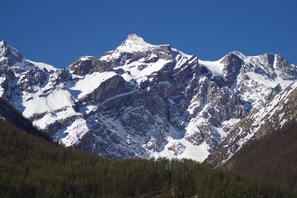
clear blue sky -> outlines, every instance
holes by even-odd
[[[158,44],[168,43],[186,53],[197,55],[200,59],[216,60],[231,51],[238,50],[247,55],[255,55],[267,52],[282,54],[290,63],[297,64],[297,0],[248,0],[244,1],[234,0],[144,0],[58,0],[29,0],[25,1],[7,0],[1,0],[0,35],[0,40],[4,40],[17,49],[27,58],[36,61],[43,61],[59,67],[67,66],[81,55],[92,55],[97,57],[104,52],[114,49],[131,33],[135,33],[142,37],[149,43]]]

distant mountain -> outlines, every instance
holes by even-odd
[[[59,140],[66,146],[72,146],[84,151],[112,158],[143,158],[156,157],[179,158],[189,158],[199,161],[205,160],[210,154],[214,153],[210,158],[214,164],[220,164],[231,158],[233,154],[253,137],[260,122],[253,122],[250,126],[254,127],[251,131],[245,130],[241,134],[239,126],[252,115],[257,116],[258,121],[264,119],[270,102],[277,98],[288,97],[288,89],[294,90],[297,77],[297,67],[289,63],[281,56],[277,54],[265,54],[257,56],[246,56],[239,52],[231,52],[217,61],[205,61],[194,56],[185,54],[169,45],[153,45],[146,42],[139,36],[132,34],[114,50],[107,52],[98,58],[89,56],[80,57],[68,67],[63,69],[57,69],[49,65],[27,60],[16,50],[4,42],[0,42],[0,96],[6,99],[37,127],[45,131],[54,138]],[[288,120],[278,119],[279,125],[283,126]],[[223,152],[221,157],[214,157],[219,150]],[[267,110],[262,112],[262,106]]]

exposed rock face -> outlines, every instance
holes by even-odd
[[[86,102],[92,100],[99,101],[103,101],[108,98],[116,96],[118,94],[125,93],[123,92],[127,91],[126,81],[121,76],[117,75],[114,76],[101,83],[98,88],[97,88],[89,94],[80,100],[83,102],[86,101]]]
[[[223,79],[225,82],[227,86],[231,87],[234,84],[232,83],[236,83],[237,78],[244,62],[243,61],[243,60],[236,55],[232,53],[229,54],[221,60],[221,64],[222,62],[224,64],[223,71]]]
[[[36,63],[23,59],[12,58],[16,61],[9,67],[7,62],[2,62],[0,82],[0,96],[4,97],[36,125],[67,146],[73,146],[84,151],[112,158],[150,157],[189,158],[202,161],[211,153],[217,150],[222,141],[228,138],[235,129],[236,123],[248,116],[250,112],[260,107],[281,92],[291,83],[297,80],[297,66],[291,65],[278,55],[267,54],[251,57],[247,57],[239,52],[232,52],[221,59],[213,62],[200,60],[195,56],[187,55],[173,48],[169,45],[151,45],[136,35],[129,35],[127,39],[117,48],[104,54],[98,58],[87,56],[81,57],[65,69],[47,69]]]
[[[259,110],[254,110],[251,114],[240,121],[236,125],[227,137],[216,150],[208,157],[207,162],[212,164],[218,166],[223,164],[233,157],[234,154],[242,148],[246,144],[252,141],[260,138],[275,131],[282,129],[286,123],[290,123],[292,121],[297,120],[297,81],[289,86],[280,94],[275,97],[275,98],[265,105]]]
[[[68,70],[71,71],[72,74],[79,75],[85,75],[94,72],[103,72],[108,71],[109,67],[109,65],[99,60],[95,57],[89,56],[85,56],[83,57],[82,57],[77,60],[68,67]]]

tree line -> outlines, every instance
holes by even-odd
[[[297,194],[290,189],[275,183],[244,177],[226,170],[216,170],[206,164],[202,164],[189,160],[179,160],[157,159],[146,160],[142,159],[113,160],[107,159],[77,151],[71,148],[65,148],[40,139],[24,132],[5,121],[0,120],[0,197],[95,197],[297,197]]]

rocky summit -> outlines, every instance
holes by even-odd
[[[231,52],[217,61],[209,61],[201,60],[196,56],[188,55],[168,45],[152,45],[133,33],[114,50],[107,52],[99,57],[85,56],[79,58],[66,68],[58,69],[48,64],[31,61],[25,58],[16,50],[3,41],[0,44],[0,97],[4,98],[27,118],[31,120],[34,125],[66,146],[72,146],[83,151],[115,159],[140,157],[139,158],[161,157],[172,158],[188,158],[203,162],[211,154],[211,161],[219,164],[230,158],[243,144],[254,137],[258,129],[263,130],[262,120],[268,117],[269,105],[274,100],[283,101],[290,95],[288,90],[295,90],[297,78],[297,67],[289,63],[281,56],[277,54],[266,54],[255,56],[246,56],[237,51]],[[280,123],[277,127],[282,127],[288,119],[275,118],[275,122]],[[220,151],[224,153],[221,158],[215,157]],[[250,122],[247,128],[242,127],[244,122]]]

